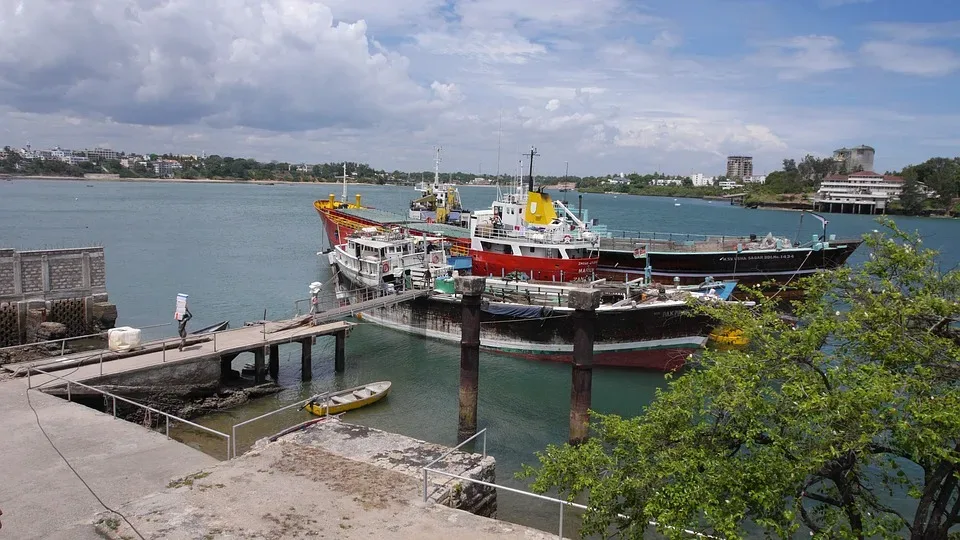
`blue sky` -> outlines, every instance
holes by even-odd
[[[753,154],[757,171],[774,170],[784,158],[827,154],[837,147],[867,144],[877,148],[876,169],[893,170],[937,155],[960,155],[958,80],[960,73],[960,6],[946,0],[687,0],[636,2],[625,0],[210,0],[200,3],[189,0],[21,0],[0,4],[0,136],[4,144],[66,147],[109,146],[125,150],[220,153],[300,162],[365,161],[383,169],[430,169],[432,146],[443,144],[445,169],[495,171],[500,139],[500,171],[514,171],[520,152],[535,144],[541,152],[540,172],[559,175],[568,161],[573,174],[660,170],[678,174],[722,172],[726,154]]]

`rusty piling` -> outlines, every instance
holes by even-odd
[[[575,310],[572,317],[574,330],[570,419],[570,428],[569,443],[576,445],[587,440],[589,428],[589,410],[591,406],[592,390],[593,349],[595,336],[596,310],[600,304],[601,295],[600,291],[586,289],[569,291],[567,305]]]
[[[462,296],[461,343],[461,353],[459,387],[459,404],[458,443],[463,441],[476,433],[477,429],[478,386],[479,376],[480,320],[480,309],[481,297],[485,287],[485,278],[476,276],[455,277],[455,293]]]

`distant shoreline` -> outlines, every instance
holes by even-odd
[[[251,180],[229,179],[214,179],[208,178],[194,179],[172,178],[89,178],[69,176],[0,176],[0,181],[5,180],[19,181],[30,180],[44,180],[67,181],[86,182],[90,183],[101,182],[157,183],[218,183],[251,184],[269,185],[274,184],[286,184],[299,185],[303,184],[320,185],[342,185],[342,182],[300,182],[277,180]],[[348,185],[379,185],[375,184],[348,182]]]

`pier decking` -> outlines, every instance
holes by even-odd
[[[343,369],[343,345],[348,329],[354,325],[342,320],[314,326],[308,325],[288,328],[294,321],[280,321],[228,330],[208,335],[209,339],[186,346],[182,352],[177,350],[178,339],[165,340],[160,349],[100,363],[84,365],[68,372],[48,375],[43,373],[31,374],[30,387],[65,385],[67,380],[74,382],[91,381],[105,376],[136,372],[166,365],[173,366],[180,363],[208,360],[228,363],[240,353],[253,352],[257,366],[257,378],[262,380],[262,369],[268,348],[270,355],[270,372],[275,375],[279,360],[278,347],[282,344],[301,342],[305,370],[304,377],[308,377],[310,370],[309,365],[312,340],[316,337],[335,334],[337,341],[337,370]],[[160,342],[143,344],[145,348]],[[193,340],[204,336],[190,336]]]

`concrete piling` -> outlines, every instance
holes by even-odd
[[[269,346],[269,367],[268,369],[270,378],[276,381],[278,380],[279,370],[279,344],[275,344]]]
[[[595,336],[596,310],[600,306],[601,295],[600,291],[586,289],[584,290],[571,290],[568,296],[568,306],[575,310],[572,317],[574,327],[572,376],[569,443],[576,445],[587,440],[589,428],[589,413],[592,397],[592,383],[593,349]]]
[[[345,351],[346,331],[342,331],[335,334],[336,343],[335,344],[335,372],[340,373],[344,372],[345,368]]]
[[[461,442],[475,434],[477,430],[480,330],[480,311],[481,297],[485,287],[485,278],[481,276],[464,276],[455,278],[455,293],[462,296],[461,345],[461,354],[459,388],[459,405],[458,442]]]
[[[255,377],[255,384],[263,384],[265,381],[264,373],[265,355],[265,351],[263,347],[260,347],[253,350],[255,359],[254,363]]]
[[[312,345],[314,338],[301,340],[301,375],[302,381],[308,381],[312,380]]]

